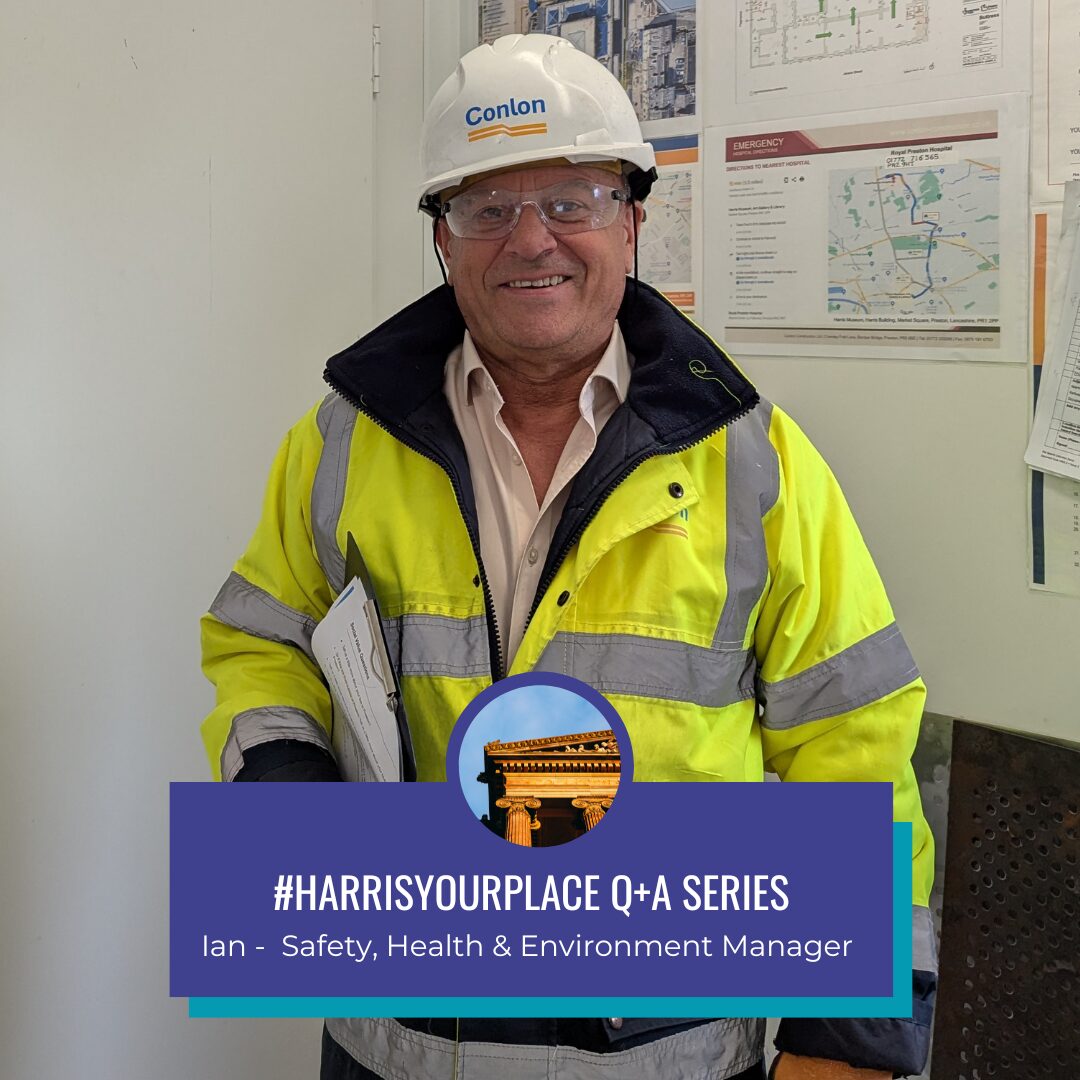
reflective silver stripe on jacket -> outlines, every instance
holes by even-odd
[[[893,623],[796,676],[770,683],[760,679],[758,693],[765,710],[760,722],[764,727],[775,730],[784,729],[850,711],[886,696],[916,679],[919,672],[897,625]]]
[[[534,670],[569,675],[587,683],[599,691],[689,702],[703,707],[720,708],[754,696],[754,659],[752,653],[740,650],[722,651],[670,640],[625,634],[592,634],[559,632],[555,635],[542,654]]]
[[[407,1029],[392,1019],[327,1019],[329,1035],[362,1065],[388,1080],[445,1080],[635,1080],[652,1077],[686,1080],[726,1080],[762,1060],[765,1022],[758,1019],[723,1019],[626,1050],[602,1054],[563,1047],[470,1042],[459,1043]]]
[[[317,624],[313,618],[288,606],[234,571],[229,575],[209,609],[210,614],[225,624],[257,637],[298,648],[314,662],[311,640],[312,634]]]
[[[912,935],[913,955],[912,966],[914,970],[937,972],[938,968],[936,937],[932,916],[928,908],[918,905],[912,905]]]
[[[743,648],[753,611],[764,589],[768,573],[768,559],[761,519],[776,502],[779,494],[779,458],[768,437],[772,410],[772,404],[763,400],[756,408],[727,429],[726,450],[726,537],[725,572],[727,595],[713,641],[714,648]]]
[[[289,739],[316,744],[332,755],[333,751],[327,734],[318,722],[303,710],[279,706],[269,706],[245,710],[235,716],[221,756],[222,781],[231,782],[243,766],[243,752],[263,743],[280,739]]]
[[[401,676],[433,676],[470,677],[490,674],[490,663],[486,616],[482,615],[461,619],[452,617],[413,613],[382,620],[387,642],[388,654]]]
[[[343,506],[352,435],[357,416],[357,410],[334,392],[324,399],[317,413],[317,425],[324,439],[323,449],[312,485],[311,499],[312,530],[317,555],[325,576],[334,591],[339,594],[344,587],[345,559],[337,541],[336,532]]]

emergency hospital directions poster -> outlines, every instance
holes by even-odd
[[[919,106],[901,114],[894,109],[708,130],[706,144],[706,204],[717,207],[718,234],[707,255],[706,276],[718,286],[710,294],[706,323],[720,327],[725,342],[739,353],[1025,362],[1027,354],[1026,100],[1018,95]]]

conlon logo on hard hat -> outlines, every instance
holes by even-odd
[[[471,129],[468,133],[468,141],[474,141],[498,135],[506,135],[514,137],[547,133],[547,124],[543,121],[535,121],[514,125],[494,122],[507,119],[546,113],[546,101],[542,98],[527,100],[521,100],[511,97],[509,101],[493,106],[483,106],[475,105],[467,109],[465,115],[466,125]]]

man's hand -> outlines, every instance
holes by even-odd
[[[773,1080],[892,1080],[893,1074],[874,1069],[856,1068],[845,1063],[825,1059],[792,1055],[785,1052],[780,1055],[772,1074]]]

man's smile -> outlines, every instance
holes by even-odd
[[[561,284],[569,279],[564,275],[552,275],[550,276],[533,279],[516,279],[503,284],[507,287],[517,289],[537,289],[550,288]]]

